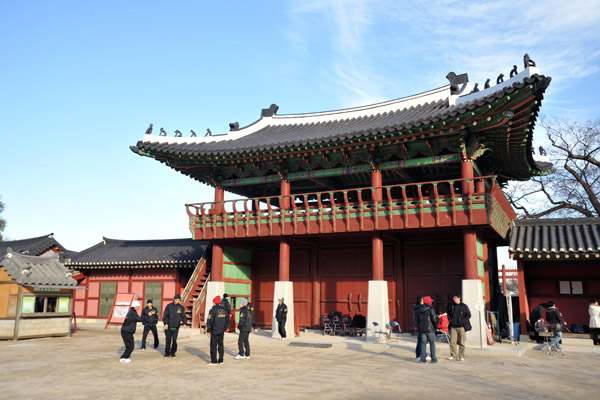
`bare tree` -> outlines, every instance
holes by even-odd
[[[535,177],[527,182],[514,182],[509,185],[506,194],[513,206],[522,217],[529,218],[536,218],[552,216],[561,217],[600,217],[600,119],[581,123],[565,119],[542,119],[540,123],[551,145],[546,151],[538,151],[537,159],[540,152],[547,152],[548,160],[553,163],[553,173],[547,176]]]
[[[4,240],[3,239],[3,237],[2,233],[6,225],[6,221],[1,215],[4,209],[4,204],[1,200],[0,202],[0,241]]]

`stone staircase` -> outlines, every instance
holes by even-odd
[[[202,258],[197,265],[182,294],[182,304],[186,311],[186,315],[188,323],[188,327],[195,328],[200,328],[204,322],[204,312],[206,301],[206,284],[210,279],[210,268],[207,264],[206,259]]]

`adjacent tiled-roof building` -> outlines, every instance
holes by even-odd
[[[211,243],[204,241],[195,241],[191,239],[147,240],[117,240],[103,237],[103,241],[94,246],[75,254],[65,263],[69,268],[78,269],[137,268],[161,268],[165,267],[194,268],[205,253]]]
[[[75,277],[86,290],[80,290],[76,292],[74,311],[78,317],[95,319],[108,317],[116,294],[121,293],[134,293],[140,301],[154,300],[154,305],[162,312],[167,303],[172,302],[174,294],[183,294],[183,290],[199,265],[205,266],[207,253],[211,242],[188,239],[148,240],[119,240],[104,238],[101,242],[72,256],[65,265],[76,272]]]
[[[535,220],[523,219],[515,221],[511,234],[509,252],[516,258],[554,259],[585,258],[600,258],[600,218],[564,218],[560,219],[539,219]]]
[[[9,247],[16,253],[35,256],[51,255],[51,252],[60,253],[60,260],[62,261],[76,253],[66,249],[54,238],[54,234],[43,235],[43,236],[19,240],[7,241],[0,241],[0,254],[5,254],[8,247]]]
[[[519,293],[522,314],[521,319],[522,326],[529,316],[528,311],[540,304],[551,300],[555,301],[565,320],[572,324],[587,325],[589,321],[588,306],[590,298],[600,298],[600,218],[561,218],[559,219],[516,220],[510,234],[509,254],[516,260],[520,274]]]
[[[72,273],[61,264],[57,255],[46,257],[32,256],[20,254],[14,251],[9,247],[6,254],[0,260],[0,264],[17,284],[34,287],[39,286],[69,286],[76,287],[77,281],[72,278]]]

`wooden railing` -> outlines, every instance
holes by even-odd
[[[487,176],[470,179],[460,179],[352,189],[222,201],[218,203],[211,202],[186,205],[194,239],[211,239],[310,234],[423,228],[430,227],[490,224],[492,213],[502,213],[506,218],[495,218],[505,223],[511,208],[496,182],[497,176]],[[472,187],[468,194],[461,191],[464,185]],[[291,206],[286,209],[280,208],[279,204],[285,204],[287,200]],[[492,207],[492,195],[501,207]]]
[[[201,258],[198,264],[194,270],[190,278],[187,283],[181,296],[182,297],[181,302],[185,308],[189,303],[189,301],[193,301],[192,296],[192,291],[196,285],[197,280],[203,275],[206,268],[206,258]]]

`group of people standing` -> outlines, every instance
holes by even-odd
[[[438,361],[436,354],[435,339],[435,334],[438,328],[439,321],[445,314],[437,314],[432,304],[434,300],[429,296],[420,297],[416,298],[416,303],[413,307],[413,312],[414,328],[417,332],[416,361],[422,363],[426,363],[429,359],[431,363],[437,363]],[[462,302],[460,294],[453,294],[453,301],[448,308],[447,315],[451,331],[450,342],[450,354],[449,360],[464,361],[465,346],[466,340],[466,331],[472,330],[470,322],[471,314],[468,306]],[[430,346],[430,357],[426,353],[427,342]]]
[[[536,324],[539,320],[543,320],[543,314],[545,310],[546,321],[553,335],[552,343],[559,352],[563,351],[561,343],[563,327],[567,325],[563,318],[562,314],[558,309],[554,301],[550,301],[543,303],[534,308],[530,314],[529,320],[534,329],[534,338],[538,343],[542,343],[543,339],[536,328]],[[599,335],[600,331],[600,306],[597,299],[591,299],[589,302],[588,312],[590,317],[589,324],[589,332],[594,345],[600,345]]]
[[[154,349],[158,348],[159,342],[157,327],[158,319],[158,311],[151,300],[147,300],[147,305],[142,311],[140,316],[138,311],[141,304],[137,300],[132,302],[131,307],[126,316],[121,329],[121,333],[125,346],[125,350],[121,357],[120,362],[127,363],[131,362],[130,356],[134,349],[134,335],[138,322],[142,322],[144,328],[140,351],[146,351],[146,341],[148,334],[152,332],[154,339]],[[223,364],[224,350],[223,338],[231,322],[231,307],[226,293],[221,296],[217,296],[212,299],[213,305],[208,314],[206,321],[207,334],[210,339],[210,360],[207,365]],[[185,309],[181,303],[181,295],[175,295],[173,301],[166,306],[163,313],[163,320],[166,343],[164,357],[176,358],[178,333],[181,326],[185,327],[187,323]],[[241,299],[240,304],[238,329],[239,333],[238,344],[238,354],[233,359],[250,359],[249,335],[252,329],[257,330],[252,304],[246,299]],[[282,298],[280,304],[284,303]]]

